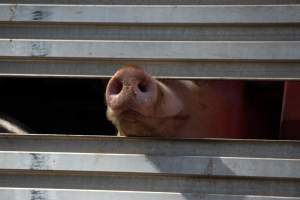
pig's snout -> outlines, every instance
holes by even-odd
[[[155,80],[141,69],[136,67],[125,67],[116,72],[116,74],[112,77],[107,86],[106,93],[106,101],[108,106],[117,113],[128,110],[132,110],[144,115],[147,115],[151,113],[157,97],[157,85]]]

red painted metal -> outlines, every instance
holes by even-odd
[[[300,83],[298,80],[297,82],[287,81],[286,83],[285,81],[284,92],[283,103],[283,107],[281,119],[281,128],[280,139],[300,139]]]

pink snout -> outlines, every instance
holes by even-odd
[[[146,116],[151,113],[154,105],[157,98],[157,84],[155,80],[142,69],[134,66],[126,66],[117,71],[114,75],[110,80],[107,86],[106,91],[106,101],[108,106],[117,114],[126,111],[131,110],[139,113]]]

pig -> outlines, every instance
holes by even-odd
[[[159,80],[155,79],[141,68],[134,65],[127,65],[120,68],[112,77],[109,81],[106,88],[105,96],[107,108],[107,118],[116,126],[119,136],[169,137],[167,138],[250,138],[247,123],[247,117],[245,114],[247,110],[244,99],[244,82],[231,80],[173,80],[167,79]]]

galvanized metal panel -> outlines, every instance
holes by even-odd
[[[29,39],[56,39],[79,40],[133,40],[172,41],[295,41],[300,40],[300,24],[257,24],[253,25],[249,24],[245,25],[237,24],[212,24],[190,25],[186,24],[162,25],[153,25],[125,24],[127,25],[115,24],[108,25],[102,24],[67,24],[32,23],[14,23],[8,22],[0,25],[0,38]]]
[[[242,177],[280,178],[300,178],[300,159],[248,158],[239,157],[239,158],[226,157],[174,156],[160,156],[115,154],[85,153],[52,153],[30,152],[0,152],[0,169],[9,171],[20,170],[29,170],[38,171],[42,170],[51,171],[80,172],[133,173],[158,174],[171,174],[179,176],[187,175],[206,176],[219,176]]]
[[[28,188],[24,189],[16,188],[0,188],[0,195],[3,199],[8,200],[31,200],[35,199],[52,200],[63,200],[67,199],[78,200],[121,200],[133,200],[137,199],[148,200],[206,200],[245,200],[243,199],[252,200],[299,200],[300,198],[296,197],[284,197],[260,196],[232,195],[212,194],[190,193],[179,193],[157,192],[149,192],[127,191],[117,191],[101,190],[97,191],[89,190],[75,190],[53,189],[34,189]]]
[[[0,168],[0,187],[25,188],[34,188],[34,190],[42,190],[46,188],[57,189],[72,189],[68,195],[73,195],[75,190],[104,190],[123,191],[193,193],[198,193],[228,195],[246,195],[300,197],[300,180],[297,176],[299,164],[291,164],[292,159],[281,159],[290,157],[296,159],[300,158],[299,150],[300,146],[297,141],[266,141],[244,140],[210,140],[206,139],[192,140],[179,140],[130,138],[86,136],[22,135],[16,136],[8,135],[2,135],[0,141],[1,157]],[[224,157],[206,157],[210,154]],[[206,155],[205,158],[192,155]],[[247,155],[253,158],[240,158]],[[34,152],[37,148],[41,152]],[[17,152],[8,152],[13,149]],[[211,169],[210,173],[205,169]],[[260,177],[264,174],[268,177]],[[84,197],[89,194],[82,194]],[[189,174],[192,171],[194,175]]]
[[[49,40],[42,40],[0,39],[0,57],[32,57],[55,58],[78,58],[117,59],[126,59],[171,60],[251,60],[266,60],[279,61],[283,60],[288,61],[300,61],[300,41],[286,42],[275,41],[273,42],[201,42],[175,41],[171,42],[167,41],[105,41],[91,41]]]
[[[242,6],[200,6],[196,5],[190,6],[174,5],[157,6],[149,5],[148,6],[136,5],[132,6],[120,5],[111,6],[107,5],[63,5],[44,5],[10,4],[2,4],[0,7],[0,21],[16,21],[20,22],[29,21],[58,22],[87,23],[159,23],[163,23],[167,24],[174,23],[232,23],[299,23],[300,19],[300,5],[264,5]]]
[[[235,0],[202,1],[187,0],[179,1],[161,0],[156,4],[171,4],[167,6],[149,6],[19,5],[0,5],[0,37],[11,38],[20,38],[20,40],[0,40],[0,76],[33,76],[104,77],[111,76],[118,66],[129,63],[139,64],[151,73],[157,76],[177,78],[214,78],[291,80],[300,79],[300,49],[299,37],[300,5],[263,5],[241,6],[241,4],[253,4],[281,3],[290,4],[300,3],[296,0],[239,1]],[[58,198],[85,199],[179,199],[275,199],[297,199],[300,195],[299,163],[300,155],[300,145],[295,141],[193,140],[172,140],[102,137],[62,136],[7,136],[0,136],[0,184],[0,196],[9,199],[38,199],[53,200]],[[63,0],[58,3],[88,3],[121,4],[119,0],[100,0],[80,2],[76,0]],[[236,6],[169,6],[177,4],[240,4]],[[126,0],[123,4],[151,4],[155,1]],[[19,0],[14,2],[34,3],[34,1]],[[152,42],[135,40],[153,40]],[[213,42],[196,42],[209,40]]]
[[[194,79],[198,78],[207,79],[235,79],[258,80],[264,79],[273,80],[300,80],[300,73],[299,62],[261,62],[243,61],[239,62],[235,61],[228,61],[224,62],[218,61],[165,61],[162,60],[156,61],[126,60],[63,60],[31,60],[31,56],[26,59],[22,59],[12,60],[0,60],[0,76],[19,77],[57,77],[80,78],[98,78],[109,77],[113,75],[117,69],[126,64],[136,64],[143,68],[150,74],[160,78],[175,78]]]
[[[266,158],[278,158],[287,159],[300,158],[300,141],[283,141],[261,140],[229,140],[207,139],[172,139],[138,138],[112,137],[106,136],[86,136],[64,135],[35,135],[31,134],[23,135],[18,135],[0,134],[0,151],[18,151],[51,152],[90,153],[134,154],[156,155],[165,156],[188,156],[237,157]]]
[[[85,4],[89,5],[98,4],[104,5],[102,4],[113,5],[236,5],[236,4],[240,5],[244,5],[277,4],[295,4],[300,3],[300,0],[84,0],[86,1],[78,0],[42,0],[44,1],[36,0],[14,0],[13,3],[36,4],[81,4],[79,5]],[[0,3],[12,3],[12,0],[0,0]]]
[[[112,17],[114,24],[106,25],[102,23],[97,25],[89,23],[87,18],[79,18],[89,9],[87,16],[101,21],[103,16],[98,16],[98,12],[89,10],[99,8],[111,10],[118,9],[166,9],[183,19],[187,19],[191,17],[201,17],[202,13],[185,18],[181,16],[185,9],[203,9],[207,8],[215,10],[224,9],[227,13],[228,9],[241,10],[245,9],[250,12],[249,16],[241,14],[248,19],[259,16],[259,9],[270,9],[263,15],[278,9],[298,9],[299,5],[289,6],[285,5],[241,6],[169,6],[107,6],[101,5],[97,7],[80,5],[8,5],[1,4],[5,12],[1,12],[3,19],[10,15],[12,20],[17,20],[18,16],[30,23],[29,27],[20,23],[5,22],[0,29],[0,37],[13,38],[42,38],[46,40],[30,40],[29,44],[16,45],[14,40],[8,46],[4,46],[5,52],[3,56],[15,56],[28,59],[46,57],[48,62],[36,62],[0,61],[0,76],[57,77],[81,77],[90,78],[111,76],[117,68],[126,63],[140,64],[155,76],[171,78],[200,78],[223,79],[250,79],[297,80],[300,76],[298,64],[299,62],[298,47],[294,48],[281,43],[279,46],[265,45],[263,41],[271,41],[277,40],[294,41],[298,38],[299,20],[297,20],[297,14],[292,16],[292,12],[280,12],[280,15],[286,15],[296,19],[293,24],[286,24],[278,23],[276,17],[271,17],[275,24],[261,25],[267,22],[259,21],[251,25],[242,21],[232,25],[240,19],[238,14],[226,19],[233,19],[232,23],[221,21],[211,24],[191,25],[168,22],[169,18],[164,18],[165,11],[162,15],[157,15],[157,19],[161,19],[158,26],[149,21],[144,23],[136,20],[129,24],[121,25],[118,21],[118,17],[126,20],[123,15],[117,15]],[[254,48],[245,47],[232,49],[225,42],[222,49],[218,44],[214,49],[204,45],[200,48],[190,47],[183,48],[177,43],[173,46],[180,46],[174,49],[171,41],[166,47],[164,42],[159,46],[140,43],[132,46],[128,40],[152,40],[157,45],[158,41],[171,40],[202,41],[221,41],[225,40],[232,41],[262,41],[260,45]],[[99,48],[91,49],[98,45],[100,41],[90,47],[86,40],[79,44],[74,43],[69,39],[103,40],[126,40],[124,45],[112,49],[113,44]],[[70,41],[55,41],[61,44],[55,49],[56,55],[48,55],[52,45],[52,40],[49,45],[49,38],[56,39],[68,39]],[[78,20],[87,20],[86,23],[60,23],[74,14],[79,16]],[[53,13],[73,8],[79,9],[83,8],[83,13],[63,12],[61,16],[56,15],[53,19]],[[65,56],[70,60],[83,58],[89,62],[66,62]],[[19,49],[26,56],[9,54],[9,50],[14,51]],[[214,60],[217,62],[189,62],[190,60]],[[281,60],[297,61],[295,62],[270,62],[273,57],[276,61]],[[63,62],[48,61],[53,58],[63,58]],[[173,54],[182,50],[192,57],[178,54]],[[245,60],[254,62],[228,62],[228,60]],[[152,3],[147,1],[133,1],[136,3],[147,4]],[[87,46],[83,53],[75,50],[81,48]],[[161,62],[166,59],[176,60],[176,62]],[[65,55],[72,52],[69,49],[76,51],[76,55]],[[215,20],[215,15],[205,15],[207,17]],[[72,43],[69,48],[64,47],[68,42]],[[258,62],[256,61],[268,59],[268,62]],[[136,14],[127,13],[129,18]],[[251,52],[257,53],[258,57],[253,56]],[[127,1],[123,4],[131,4],[132,1]],[[158,56],[151,54],[151,52],[157,52]],[[51,25],[52,20],[59,22]],[[179,60],[189,60],[183,63]],[[175,3],[169,0],[170,5]],[[90,60],[97,59],[96,63]],[[247,4],[252,2],[239,2]],[[111,43],[111,41],[106,41],[103,43]],[[294,53],[294,58],[289,58]],[[118,3],[116,1],[106,3]],[[276,4],[280,1],[272,1]],[[110,48],[113,52],[107,52]],[[163,54],[158,50],[164,50]],[[142,55],[144,51],[148,55]],[[11,6],[11,10],[6,9]],[[286,51],[286,55],[281,54]],[[104,61],[108,59],[113,61]]]
[[[186,193],[226,194],[235,195],[248,195],[271,196],[275,196],[300,197],[300,183],[299,179],[277,179],[236,178],[219,178],[190,176],[173,176],[155,175],[151,176],[148,174],[129,174],[87,173],[59,173],[57,170],[52,173],[32,171],[30,172],[19,171],[9,172],[2,171],[0,174],[0,187],[29,188],[77,189],[98,190],[131,191],[171,192]]]

